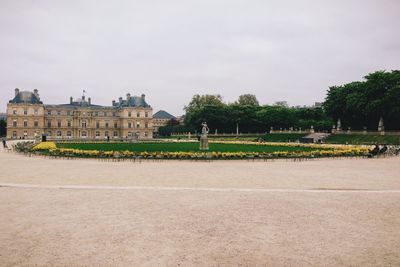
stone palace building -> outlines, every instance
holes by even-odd
[[[111,106],[102,106],[92,104],[90,96],[88,99],[83,93],[82,98],[74,100],[71,96],[69,103],[53,105],[45,104],[41,101],[37,88],[32,92],[15,89],[15,96],[7,105],[7,138],[13,139],[34,138],[39,136],[46,135],[48,139],[84,139],[97,140],[116,139],[120,140],[131,139],[149,139],[153,138],[153,120],[152,107],[148,105],[145,99],[145,95],[137,96],[126,95],[126,99],[120,97],[118,102],[113,100]]]

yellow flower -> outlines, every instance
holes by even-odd
[[[38,144],[33,147],[33,150],[46,150],[55,149],[57,148],[55,143],[53,142],[42,142]]]

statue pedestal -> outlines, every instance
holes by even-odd
[[[200,139],[200,150],[209,150],[208,140],[207,136],[201,136]]]

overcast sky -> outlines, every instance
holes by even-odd
[[[400,69],[400,0],[387,0],[277,1],[262,0],[258,1],[211,0],[185,1],[160,0],[134,1],[46,1],[0,0],[0,111],[5,111],[7,101],[14,97],[14,88],[25,90],[38,89],[44,103],[57,104],[69,102],[69,96],[79,97],[84,88],[95,104],[110,105],[112,100],[129,92],[135,95],[145,94],[148,102],[155,110],[164,109],[175,115],[181,115],[184,107],[194,94],[221,94],[226,102],[234,102],[240,94],[251,93],[257,96],[261,104],[271,104],[276,101],[285,100],[291,105],[310,105],[317,101],[323,101],[328,87],[362,79],[367,73],[377,70]]]

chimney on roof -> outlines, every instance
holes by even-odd
[[[130,92],[129,94],[128,92],[126,95],[128,102],[130,100],[131,96]]]
[[[19,89],[17,88],[15,88],[15,95],[16,97],[19,93]]]
[[[145,99],[145,94],[142,94],[141,97],[144,101]]]
[[[115,106],[115,102],[117,101],[113,100],[112,101],[112,106]]]
[[[85,101],[85,95],[82,95],[82,101]]]
[[[91,105],[91,98],[89,96],[88,101],[89,105]]]
[[[122,97],[119,97],[119,102],[121,105],[122,101]]]
[[[73,102],[73,97],[71,95],[70,100],[70,104],[74,103]]]

